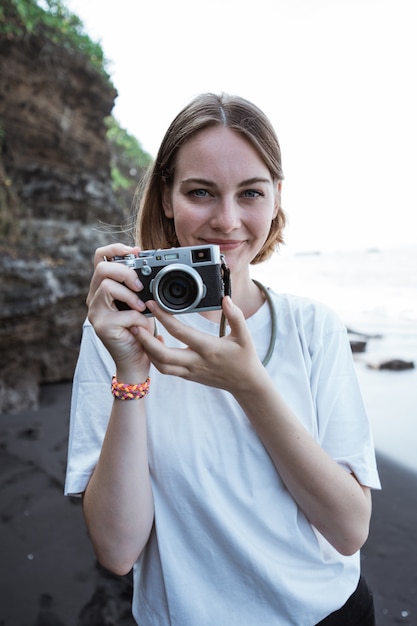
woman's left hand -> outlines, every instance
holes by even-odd
[[[214,337],[183,324],[171,314],[165,312],[153,301],[147,302],[148,308],[172,336],[185,344],[187,348],[170,348],[143,329],[139,329],[142,346],[151,361],[160,372],[207,385],[224,389],[236,394],[240,388],[247,387],[251,376],[257,376],[262,365],[258,357],[242,311],[232,301],[228,296],[223,299],[222,308],[230,327],[230,333],[223,337]]]

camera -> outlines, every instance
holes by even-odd
[[[142,251],[137,255],[129,254],[122,257],[113,257],[112,261],[125,264],[135,270],[144,287],[138,294],[144,302],[151,299],[155,300],[162,309],[170,313],[176,314],[220,309],[222,300],[225,295],[230,295],[230,278],[225,259],[217,245],[196,246]],[[116,301],[116,305],[119,310],[130,309],[126,303]],[[151,316],[150,312],[146,309],[143,314]]]

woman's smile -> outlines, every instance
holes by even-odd
[[[206,238],[201,240],[203,244],[204,243],[215,245],[219,246],[222,253],[226,254],[229,251],[236,250],[243,246],[245,242],[244,240],[236,239],[225,240],[221,239],[213,238]]]

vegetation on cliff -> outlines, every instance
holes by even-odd
[[[109,79],[106,69],[106,63],[101,46],[91,40],[84,30],[83,22],[74,14],[70,12],[61,0],[5,0],[0,7],[0,35],[12,39],[20,39],[30,34],[43,37],[55,44],[63,47],[70,53],[81,53],[88,57],[93,67]]]
[[[0,7],[0,39],[15,41],[22,40],[31,35],[40,37],[65,50],[70,54],[81,54],[102,77],[111,84],[111,79],[106,69],[107,63],[101,45],[89,37],[80,18],[71,12],[62,0],[5,0]],[[107,138],[110,146],[112,186],[117,197],[125,209],[128,195],[132,194],[143,171],[151,162],[151,156],[144,151],[139,141],[127,132],[112,115],[104,120],[107,130]],[[4,132],[0,125],[0,143],[4,136]]]
[[[152,161],[149,154],[144,151],[139,141],[120,126],[113,116],[108,116],[105,120],[107,131],[107,138],[109,142],[111,151],[111,167],[112,185],[116,195],[120,192],[132,190],[132,180],[137,181]]]

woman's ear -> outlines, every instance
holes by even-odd
[[[171,219],[174,217],[173,207],[172,206],[171,191],[170,187],[164,182],[162,192],[162,204],[165,216]]]

